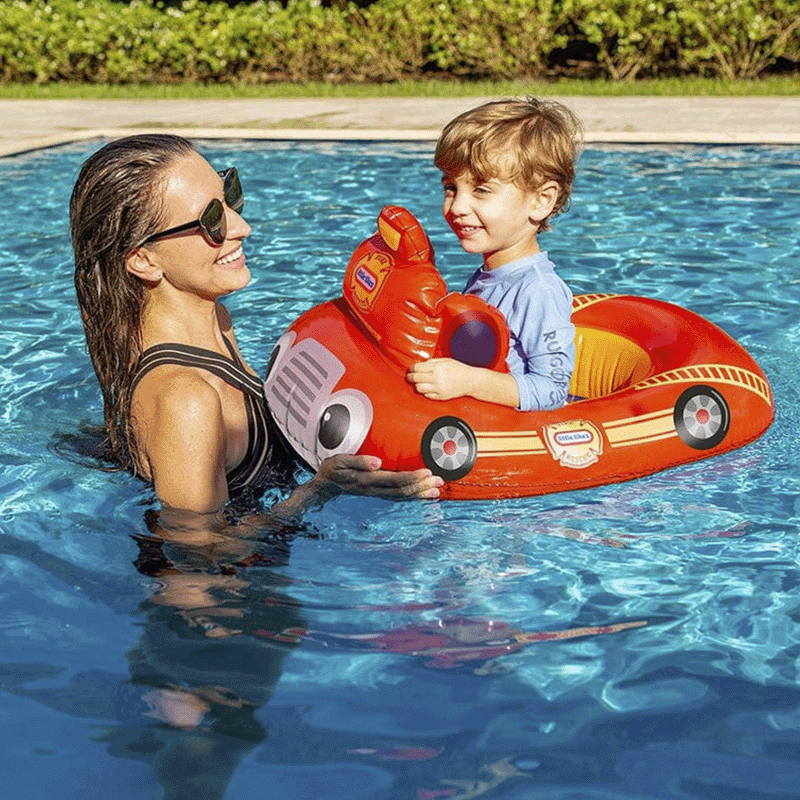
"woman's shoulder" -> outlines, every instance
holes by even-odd
[[[220,397],[213,387],[200,375],[188,368],[177,365],[165,365],[143,377],[132,396],[131,417],[144,465],[144,476],[152,480],[157,464],[162,468],[180,454],[192,453],[191,460],[216,461],[224,451],[224,422]],[[182,469],[188,468],[184,462]]]
[[[133,400],[138,409],[157,415],[157,419],[194,419],[199,421],[212,419],[221,415],[221,406],[219,394],[203,375],[192,367],[178,364],[163,364],[156,370],[151,371],[140,380],[135,390]]]

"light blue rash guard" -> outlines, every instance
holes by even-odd
[[[572,292],[556,274],[546,252],[540,252],[491,270],[478,269],[468,281],[464,293],[477,295],[504,314],[511,336],[507,361],[509,369],[518,384],[521,411],[559,408],[565,404],[575,360],[574,327],[571,321]]]

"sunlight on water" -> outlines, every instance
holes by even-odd
[[[0,578],[3,585],[0,678],[9,797],[178,798],[187,786],[205,786],[203,797],[236,800],[277,793],[290,798],[594,798],[786,798],[800,782],[800,692],[797,687],[800,478],[800,399],[794,378],[800,339],[797,215],[800,204],[800,152],[794,147],[607,147],[586,150],[570,209],[542,241],[572,290],[645,294],[682,304],[708,317],[744,344],[764,368],[776,393],[776,420],[765,436],[743,450],[632,482],[585,491],[499,502],[400,504],[346,496],[311,514],[305,532],[292,541],[264,541],[260,565],[234,567],[223,557],[149,543],[145,514],[153,492],[126,475],[99,471],[53,447],[60,433],[76,433],[81,421],[99,422],[102,410],[73,297],[66,203],[78,167],[95,145],[80,145],[0,160],[0,171],[15,224],[0,246],[5,348],[0,357]],[[440,185],[428,145],[201,144],[214,165],[240,168],[253,235],[246,245],[252,285],[229,300],[243,354],[261,370],[280,332],[308,306],[337,295],[346,262],[385,204],[406,205],[424,224],[449,287],[459,289],[473,267],[440,217]],[[178,609],[163,598],[177,574],[202,600]],[[177,568],[170,579],[146,567],[164,556]],[[182,728],[167,724],[166,696],[183,716]]]

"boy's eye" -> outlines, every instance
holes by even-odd
[[[455,189],[454,185],[450,184],[443,184],[443,188],[445,196],[451,196],[455,193]]]

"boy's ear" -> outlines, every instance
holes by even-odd
[[[554,181],[547,181],[532,194],[530,218],[537,223],[541,222],[549,217],[552,213],[558,198],[560,188],[558,183]]]
[[[125,261],[125,267],[128,272],[144,281],[148,283],[154,284],[159,282],[163,276],[162,270],[153,263],[150,252],[144,247],[139,247],[127,254]]]

